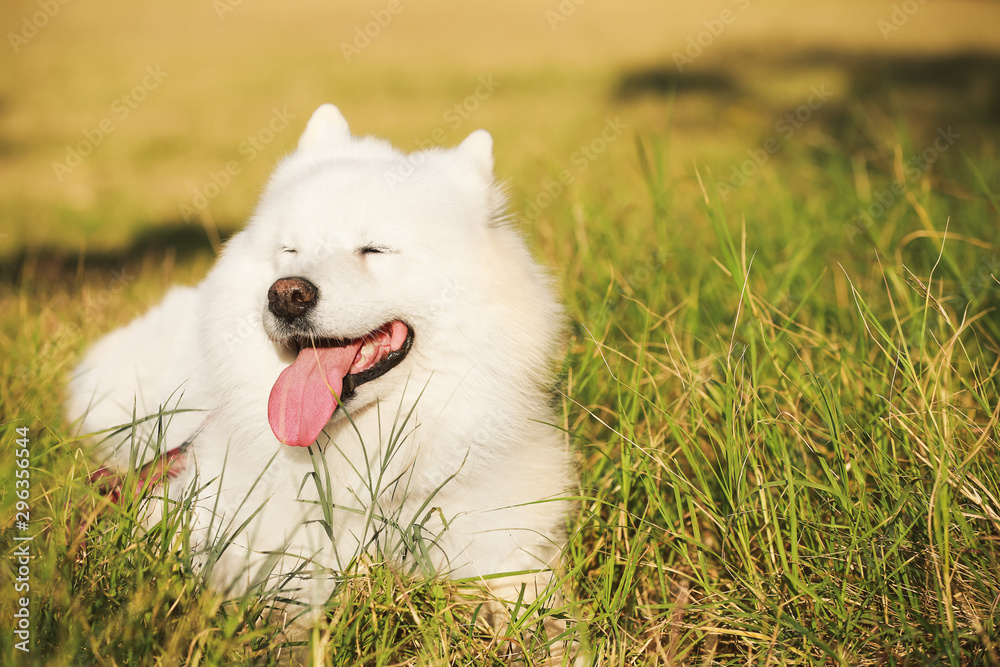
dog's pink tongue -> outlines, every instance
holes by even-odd
[[[343,381],[354,361],[361,345],[361,341],[342,347],[302,348],[295,361],[280,374],[271,391],[268,404],[268,419],[273,432],[279,441],[287,445],[304,447],[314,442],[335,411],[343,386]]]

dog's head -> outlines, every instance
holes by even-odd
[[[324,105],[312,116],[295,152],[278,167],[246,232],[251,233],[256,256],[266,260],[260,270],[269,272],[266,289],[257,295],[265,333],[287,365],[273,385],[268,404],[268,418],[273,432],[284,444],[306,446],[313,442],[342,403],[354,409],[377,401],[391,388],[400,388],[420,361],[422,347],[435,346],[440,360],[449,336],[461,336],[470,312],[458,304],[481,292],[478,266],[501,204],[493,179],[492,139],[486,131],[475,131],[455,149],[431,149],[408,155],[377,139],[352,137],[345,120],[334,106]],[[489,327],[489,317],[483,314],[480,326]]]

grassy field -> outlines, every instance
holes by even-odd
[[[1000,132],[1000,5],[977,2],[928,3],[894,16],[894,3],[839,1],[806,11],[786,0],[697,3],[538,3],[519,0],[489,9],[451,0],[408,3],[361,48],[355,32],[388,4],[181,2],[158,8],[101,1],[66,3],[42,23],[37,2],[7,2],[0,13],[8,38],[0,96],[0,522],[3,528],[0,659],[4,664],[83,665],[269,664],[282,658],[280,619],[266,620],[267,596],[225,601],[203,589],[159,533],[139,534],[136,503],[110,509],[85,481],[92,468],[84,442],[73,439],[59,407],[67,375],[88,343],[149,307],[174,283],[195,283],[205,274],[222,239],[242,225],[273,165],[292,147],[313,108],[324,101],[338,104],[356,132],[382,135],[409,149],[431,142],[455,143],[480,126],[494,133],[498,174],[509,181],[513,208],[538,255],[558,277],[572,322],[557,395],[581,474],[581,500],[570,522],[564,586],[576,633],[596,665],[797,664],[1000,665]],[[308,643],[317,664],[502,664],[498,639],[471,625],[477,607],[454,602],[452,582],[409,580],[376,563],[349,583]],[[30,443],[27,533],[17,527],[19,436]],[[536,656],[544,652],[526,617],[507,633]],[[31,652],[18,651],[15,614],[27,595]],[[18,553],[30,544],[29,592],[18,592]]]

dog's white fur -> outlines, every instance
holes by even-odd
[[[550,281],[503,214],[504,200],[493,177],[492,137],[479,129],[453,150],[433,149],[407,155],[379,139],[353,137],[338,109],[325,104],[312,116],[296,150],[279,165],[247,227],[229,241],[214,268],[199,286],[175,288],[149,313],[101,340],[91,349],[71,379],[67,411],[84,434],[105,430],[166,408],[194,409],[172,415],[161,446],[164,451],[191,439],[169,493],[175,500],[193,485],[203,486],[194,504],[195,537],[204,545],[258,512],[212,569],[213,584],[237,594],[268,575],[286,574],[300,567],[313,577],[293,583],[290,595],[308,604],[321,604],[332,590],[335,573],[361,552],[378,547],[401,567],[419,564],[458,579],[540,569],[523,594],[531,600],[546,584],[559,555],[574,475],[550,402],[551,373],[561,334],[562,312]],[[273,435],[267,419],[268,392],[293,358],[275,338],[275,319],[266,306],[269,285],[283,276],[304,276],[320,289],[315,314],[325,337],[352,338],[397,318],[410,324],[416,338],[401,365],[359,388],[347,407],[338,409],[315,445],[308,449],[283,445]],[[121,469],[151,460],[156,452],[140,449],[137,458],[124,434],[106,442],[102,454]],[[327,534],[316,481],[329,474],[332,538]],[[517,597],[521,577],[493,587],[501,595]],[[399,547],[401,535],[420,535],[425,550]],[[357,250],[369,243],[391,248],[390,254],[365,255]],[[142,437],[160,428],[153,420],[136,427]],[[267,552],[284,552],[276,565]]]

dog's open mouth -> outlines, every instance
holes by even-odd
[[[296,360],[282,372],[271,390],[268,405],[268,418],[273,434],[284,444],[295,446],[307,446],[314,442],[339,405],[349,398],[360,385],[380,377],[400,363],[409,351],[413,341],[413,330],[402,321],[396,320],[384,325],[360,338],[346,339],[315,338],[302,336],[293,339],[299,348]]]

